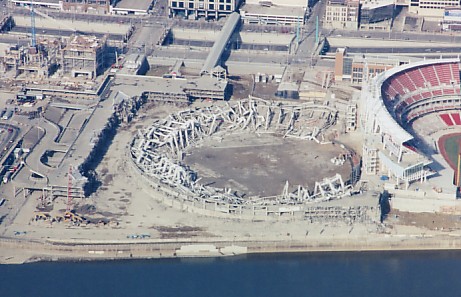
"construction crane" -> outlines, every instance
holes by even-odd
[[[64,22],[60,22],[57,20],[42,12],[36,9],[34,9],[34,13],[35,13],[40,16],[47,19],[52,21],[58,24],[75,33],[79,33],[82,34],[82,32],[78,30],[74,27],[68,25]]]
[[[30,1],[31,20],[31,43],[32,47],[35,47],[36,45],[36,39],[35,22],[35,14],[33,1]]]
[[[73,180],[74,178],[72,174],[72,165],[69,165],[68,174],[68,178],[67,197],[67,202],[66,211],[69,212],[71,211],[72,201],[72,196]]]
[[[44,18],[52,21],[58,24],[66,29],[79,34],[85,34],[74,27],[68,25],[64,22],[60,22],[57,20],[44,13],[43,13],[36,9],[34,7],[33,1],[30,1],[30,5],[31,25],[31,42],[33,47],[37,46],[36,45],[36,31],[35,16],[36,14]]]

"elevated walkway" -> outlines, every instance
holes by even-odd
[[[201,75],[210,74],[215,67],[218,66],[226,46],[234,31],[238,25],[240,21],[240,14],[236,12],[230,14],[226,22],[213,45],[211,49],[209,54],[206,59],[200,73]]]

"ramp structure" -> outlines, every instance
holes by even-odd
[[[235,12],[230,14],[226,22],[213,45],[209,54],[206,59],[200,73],[202,75],[210,74],[209,75],[213,74],[215,68],[217,67],[218,72],[222,72],[223,68],[222,67],[218,67],[221,61],[222,55],[234,31],[237,27],[240,21],[240,13]]]

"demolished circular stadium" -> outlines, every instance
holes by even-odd
[[[241,217],[253,217],[259,215],[277,214],[302,212],[315,202],[331,200],[351,194],[350,175],[345,181],[339,173],[329,177],[317,176],[320,180],[316,181],[314,190],[309,190],[307,185],[291,186],[288,180],[279,195],[265,196],[249,196],[229,188],[213,187],[200,183],[200,175],[184,162],[185,153],[196,149],[206,140],[219,141],[234,133],[253,133],[257,134],[269,133],[285,138],[291,138],[315,142],[319,145],[333,145],[325,137],[325,132],[337,122],[337,110],[330,106],[314,102],[298,103],[285,103],[251,98],[238,102],[232,106],[230,104],[185,110],[170,115],[165,119],[156,121],[149,127],[139,130],[130,145],[130,153],[133,167],[153,189],[164,193],[162,201],[185,210],[205,214],[237,214]],[[352,152],[342,145],[337,145],[344,154],[328,163],[349,163]]]

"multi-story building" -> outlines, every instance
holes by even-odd
[[[369,54],[348,54],[346,48],[338,48],[335,54],[335,59],[334,78],[337,83],[341,81],[350,83],[353,85],[361,85],[364,79],[373,77],[380,73],[400,65],[419,60],[418,58],[412,58],[400,56],[377,56]]]
[[[33,1],[25,0],[9,0],[9,4],[13,6],[29,6],[32,4],[37,8],[46,8],[51,9],[62,10],[63,2],[62,0],[37,0]]]
[[[8,48],[0,59],[0,70],[4,72],[11,71],[11,72],[15,78],[22,74],[25,74],[25,78],[37,78],[41,79],[49,77],[58,67],[57,55],[61,45],[59,40],[46,40],[42,41],[39,41],[38,45],[29,47],[21,46],[16,45],[16,46]]]
[[[74,35],[62,51],[61,60],[61,66],[64,75],[71,75],[71,77],[85,77],[89,79],[93,79],[104,71],[106,62],[106,41],[107,37],[99,38],[92,36]]]
[[[454,8],[461,8],[460,0],[410,0],[409,7],[409,12],[417,14],[421,16],[434,17],[442,17],[444,14],[445,8],[451,7]]]
[[[461,31],[461,9],[459,8],[445,8],[445,9],[442,21],[442,29],[445,31]]]
[[[324,21],[324,26],[328,28],[345,29],[357,29],[358,25],[360,8],[360,4],[359,0],[329,0],[326,6],[326,11]]]
[[[238,9],[240,4],[243,0],[168,0],[168,4],[169,14],[170,17],[179,16],[197,19],[203,17],[207,19],[218,19],[218,18],[229,14],[233,12]]]
[[[286,25],[290,26],[295,25],[303,25],[305,18],[307,6],[306,0],[274,0],[270,1],[246,0],[245,3],[240,10],[243,22],[248,23],[275,25]]]
[[[392,23],[392,19],[396,11],[395,8],[395,0],[363,0],[360,4],[360,19],[359,21],[361,30],[390,30]]]
[[[148,15],[152,8],[155,2],[155,0],[121,0],[116,3],[113,3],[112,8],[112,13],[114,14],[129,15]]]
[[[9,0],[12,6],[29,6],[32,4],[37,8],[43,8],[54,9],[64,11],[68,11],[78,13],[106,14],[110,12],[110,7],[115,4],[119,0],[32,0],[34,1],[26,0]]]
[[[117,2],[113,0],[64,0],[62,4],[62,8],[64,11],[68,11],[80,13],[106,14],[110,12],[111,2]]]

